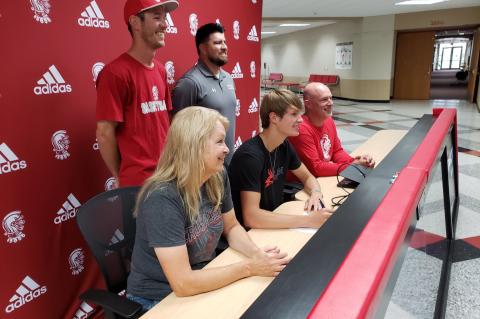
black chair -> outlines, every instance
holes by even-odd
[[[299,182],[286,182],[284,183],[283,196],[284,202],[292,201],[295,200],[295,194],[299,191],[303,190],[304,186]]]
[[[108,290],[90,289],[81,295],[79,299],[101,306],[104,310],[106,318],[138,318],[141,314],[141,305],[122,296],[127,286],[127,278],[130,271],[131,256],[135,238],[136,222],[132,214],[134,209],[136,197],[140,187],[126,187],[108,191],[95,196],[82,205],[79,209],[76,219],[81,232],[100,268]]]

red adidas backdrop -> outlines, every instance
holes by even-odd
[[[123,0],[81,0],[71,1],[49,0],[0,1],[1,73],[0,82],[0,218],[3,227],[0,239],[1,268],[0,273],[1,289],[0,294],[1,318],[85,318],[94,312],[91,305],[79,302],[78,295],[89,287],[102,286],[101,275],[78,230],[75,220],[76,209],[92,196],[110,187],[109,174],[100,156],[95,138],[95,95],[94,78],[104,65],[128,49],[131,40],[123,19]],[[218,20],[225,28],[229,52],[229,63],[223,68],[235,78],[237,98],[237,145],[250,137],[258,128],[258,113],[260,66],[260,33],[262,0],[231,1],[215,0],[192,1],[180,0],[180,7],[167,17],[168,27],[165,48],[158,50],[157,59],[166,64],[171,84],[196,62],[197,56],[194,43],[195,24],[201,25]]]

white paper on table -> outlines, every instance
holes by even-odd
[[[291,230],[297,231],[310,234],[315,234],[318,229],[319,228],[310,228],[304,227],[306,228],[301,227],[303,228],[291,228]],[[308,215],[308,213],[307,212],[303,212],[303,215]]]
[[[316,228],[291,228],[291,230],[302,232],[310,234],[314,234],[316,233],[318,229]]]

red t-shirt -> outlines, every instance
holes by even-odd
[[[97,101],[96,120],[106,120],[118,122],[116,136],[121,159],[119,175],[119,182],[121,186],[142,185],[145,179],[149,177],[155,169],[160,155],[163,149],[169,125],[169,117],[168,112],[172,109],[169,89],[166,83],[166,72],[164,66],[154,59],[154,68],[146,67],[126,53],[104,67],[97,80]]]
[[[351,163],[354,159],[347,153],[343,149],[337,134],[336,126],[332,117],[327,118],[321,127],[314,126],[309,120],[307,116],[302,116],[303,121],[300,125],[300,134],[294,137],[290,137],[289,140],[294,147],[302,161],[313,175],[317,177],[330,176],[336,176],[340,166],[340,171],[347,167],[346,163]]]

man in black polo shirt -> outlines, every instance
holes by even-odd
[[[223,28],[220,24],[214,23],[209,23],[199,28],[195,37],[196,46],[199,57],[198,63],[194,66],[181,77],[173,91],[172,105],[175,113],[188,106],[203,106],[216,110],[228,119],[230,123],[226,136],[226,145],[231,150],[224,162],[229,165],[234,148],[234,140],[236,116],[235,115],[236,99],[234,82],[231,76],[225,71],[221,67],[228,62],[227,47]]]
[[[320,186],[315,178],[301,162],[294,150],[286,139],[290,136],[295,136],[299,134],[299,126],[304,108],[299,98],[292,92],[288,90],[273,90],[264,96],[260,109],[260,114],[263,130],[259,135],[245,142],[234,154],[228,170],[231,185],[232,197],[238,220],[248,228],[269,228],[320,227],[330,215],[331,211],[322,207]],[[291,171],[304,185],[306,191],[311,194],[305,205],[306,215],[299,216],[272,213],[283,201],[283,191],[287,170]]]

